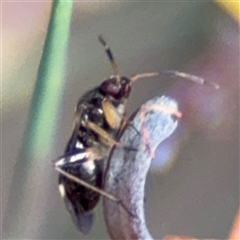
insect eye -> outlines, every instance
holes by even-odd
[[[114,79],[109,79],[105,81],[101,84],[100,89],[106,94],[108,94],[114,97],[118,95],[120,89],[119,88],[119,87],[116,82],[116,81],[115,77]]]
[[[128,97],[131,90],[131,82],[128,78],[124,77],[122,77],[121,80],[121,88],[120,97]]]
[[[123,85],[124,87],[124,91],[125,93],[129,93],[131,90],[131,84],[130,86],[129,82],[127,82]]]

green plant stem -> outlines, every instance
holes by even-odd
[[[67,50],[72,9],[73,2],[65,2],[58,0],[53,1],[50,21],[38,73],[27,126],[23,140],[23,145],[17,162],[15,166],[6,214],[3,225],[5,233],[4,238],[16,239],[23,238],[35,238],[41,234],[40,228],[41,222],[45,216],[41,212],[45,206],[45,200],[41,193],[41,185],[47,181],[47,177],[43,172],[52,161],[48,157],[53,146],[60,106],[63,92]],[[41,197],[42,204],[41,207],[38,203]]]

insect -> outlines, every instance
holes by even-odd
[[[158,76],[160,72],[153,72],[138,74],[130,78],[123,76],[119,74],[118,68],[112,53],[102,36],[99,36],[99,41],[103,46],[110,61],[114,75],[104,81],[98,86],[84,94],[79,100],[76,106],[72,133],[65,149],[64,154],[55,161],[54,166],[59,173],[59,191],[72,218],[78,228],[82,233],[87,234],[91,229],[93,222],[93,210],[97,204],[101,194],[121,204],[120,200],[102,190],[103,182],[104,162],[113,146],[124,148],[130,148],[127,146],[123,146],[116,141],[117,136],[128,122],[126,115],[126,108],[131,90],[132,84],[139,79]],[[191,75],[175,71],[166,71],[161,73],[185,78],[201,84],[205,83],[204,79]]]

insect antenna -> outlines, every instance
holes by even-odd
[[[138,74],[130,78],[131,82],[131,83],[135,82],[139,79],[144,78],[154,77],[161,74],[169,75],[170,76],[183,78],[194,82],[201,85],[205,84],[210,85],[216,89],[219,89],[220,87],[218,84],[208,81],[200,77],[186,73],[177,71],[175,70],[167,70],[159,72],[146,73]]]
[[[116,62],[111,50],[104,39],[103,39],[102,35],[99,35],[98,37],[99,41],[105,49],[107,55],[110,61],[114,74],[116,77],[118,83],[120,83],[120,77],[117,64],[116,63]]]
[[[210,85],[216,89],[218,89],[221,87],[217,84],[209,81],[207,81],[204,79],[200,77],[186,73],[177,71],[175,70],[164,70],[166,71],[162,71],[161,74],[166,74],[174,77],[178,77],[182,78],[195,82],[195,83],[203,85],[204,84]]]
[[[149,72],[151,73],[146,73],[138,74],[130,78],[131,82],[132,83],[137,81],[138,79],[145,78],[155,77],[156,76],[160,74],[157,72]]]

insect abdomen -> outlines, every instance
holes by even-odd
[[[87,234],[90,230],[92,226],[93,218],[92,211],[97,204],[99,200],[100,196],[99,194],[71,180],[60,174],[59,179],[59,190],[64,200],[66,207],[70,213],[74,222],[79,229],[82,233]],[[102,161],[95,161],[91,164],[94,164],[94,169],[90,169],[87,160],[86,164],[80,163],[70,164],[66,164],[69,166],[63,166],[63,169],[67,172],[89,183],[90,184],[100,188],[102,187]]]

